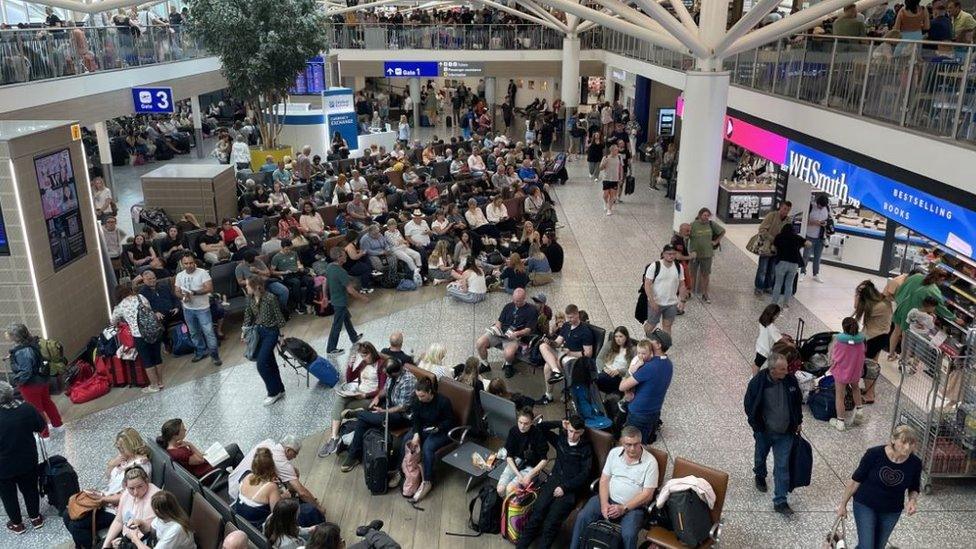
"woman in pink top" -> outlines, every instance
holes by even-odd
[[[844,431],[849,426],[857,425],[863,421],[862,400],[858,384],[862,374],[866,353],[865,339],[859,330],[858,322],[852,317],[843,318],[842,325],[843,331],[834,336],[830,350],[831,367],[829,372],[834,376],[835,386],[835,402],[837,417],[830,420],[830,424],[840,431]],[[845,421],[845,394],[848,386],[852,391],[855,405],[855,409],[850,420]]]
[[[134,466],[126,471],[124,477],[124,490],[120,499],[115,520],[111,524],[102,547],[109,548],[113,546],[113,540],[121,536],[124,528],[138,528],[140,523],[151,523],[155,516],[151,503],[152,496],[160,490],[151,483],[145,470],[138,466]]]

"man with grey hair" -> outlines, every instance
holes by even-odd
[[[778,353],[770,353],[767,360],[767,367],[760,370],[749,382],[744,400],[744,409],[755,440],[754,469],[756,487],[761,492],[767,492],[767,457],[772,450],[774,465],[773,475],[774,481],[774,511],[788,517],[792,516],[793,511],[787,502],[790,476],[789,469],[789,459],[794,435],[800,433],[802,422],[802,398],[800,388],[794,376],[789,374],[786,357]]]
[[[592,496],[577,516],[572,535],[570,549],[578,549],[585,530],[590,524],[599,520],[608,520],[620,524],[624,548],[637,549],[640,530],[644,521],[645,509],[652,498],[658,484],[659,472],[656,458],[642,446],[642,432],[636,426],[626,425],[621,431],[620,446],[610,450],[601,474],[598,493]]]
[[[18,490],[23,497],[31,525],[36,529],[44,525],[44,519],[39,510],[38,476],[37,471],[38,457],[34,437],[46,429],[47,425],[45,420],[33,406],[18,399],[12,386],[5,382],[0,382],[0,500],[9,519],[7,529],[16,534],[23,534],[27,529],[23,521],[18,499]]]
[[[266,448],[270,451],[275,464],[276,474],[279,480],[289,488],[301,501],[298,521],[300,526],[306,527],[315,525],[324,522],[324,510],[317,499],[303,484],[299,479],[299,470],[291,463],[298,455],[302,446],[301,440],[293,435],[287,435],[277,442],[269,438],[255,445],[244,457],[228,478],[228,493],[232,500],[236,500],[240,492],[240,483],[245,474],[250,471],[255,454],[259,448]]]

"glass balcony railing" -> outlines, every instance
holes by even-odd
[[[810,104],[881,121],[933,136],[974,143],[976,139],[976,58],[973,45],[934,42],[805,35],[789,41],[784,40],[726,59],[723,66],[731,72],[731,84]],[[686,70],[693,67],[694,59],[646,44],[615,31],[603,30],[603,49],[675,69]]]
[[[408,25],[397,25],[372,23],[349,25],[335,25],[331,28],[333,48],[342,49],[404,49],[527,50],[562,49],[563,33],[547,27],[532,24],[518,25]]]
[[[0,30],[0,85],[5,85],[57,78],[206,57],[208,55],[186,31],[178,26],[152,26],[139,30],[129,27],[71,27],[65,28]]]

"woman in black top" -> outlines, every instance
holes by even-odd
[[[250,337],[256,338],[252,359],[257,363],[257,369],[266,387],[267,397],[264,401],[265,406],[270,405],[284,397],[285,392],[274,353],[276,343],[281,336],[280,329],[285,325],[285,320],[276,297],[267,293],[264,278],[254,274],[246,280],[246,290],[249,296],[244,312],[244,328],[252,330]],[[245,331],[242,331],[242,340],[245,339]]]
[[[870,549],[884,549],[904,509],[910,517],[916,512],[923,464],[919,457],[913,453],[918,443],[918,434],[914,428],[902,424],[894,430],[889,444],[868,449],[854,472],[836,512],[838,517],[845,517],[847,513],[847,503],[853,497],[853,509],[859,548]],[[907,505],[904,499],[907,491]]]
[[[548,261],[552,272],[557,273],[561,271],[564,261],[564,251],[560,244],[558,243],[554,232],[547,232],[542,236],[541,243],[541,249]]]
[[[160,250],[166,266],[171,270],[176,270],[180,258],[186,250],[183,233],[177,226],[170,226],[167,230],[166,236],[164,236],[160,242]]]
[[[810,244],[806,239],[796,234],[792,223],[786,223],[773,241],[776,251],[775,283],[772,294],[772,303],[780,305],[784,308],[788,308],[793,292],[794,283],[802,261],[802,249]]]
[[[529,277],[526,271],[524,263],[518,253],[512,253],[506,260],[506,265],[499,275],[499,279],[503,284],[503,288],[506,293],[512,294],[517,289],[523,289],[527,287],[530,281]]]
[[[149,267],[150,262],[156,257],[155,251],[147,241],[145,235],[138,234],[134,237],[133,242],[128,251],[130,261],[137,272]]]
[[[604,155],[604,143],[600,132],[594,132],[590,138],[586,150],[589,173],[592,178],[596,181],[599,173],[600,165]]]
[[[423,481],[413,497],[414,502],[418,502],[431,491],[436,457],[436,451],[451,442],[448,433],[455,425],[455,421],[451,402],[444,396],[437,394],[433,380],[422,376],[416,383],[415,398],[410,406],[412,426],[405,439],[405,446],[410,445],[422,451],[422,461]]]
[[[350,152],[347,143],[340,133],[336,131],[333,136],[331,144],[331,150],[333,154],[337,154],[341,160],[349,157]]]
[[[547,462],[548,444],[544,433],[534,425],[535,418],[532,408],[524,407],[519,410],[517,417],[517,425],[511,428],[507,436],[504,447],[507,453],[506,458],[506,466],[497,484],[497,493],[501,497],[513,492],[518,488],[528,486],[540,471],[544,468]]]
[[[38,475],[38,458],[34,435],[47,429],[47,424],[35,408],[16,398],[13,387],[5,382],[0,382],[0,499],[8,519],[7,529],[16,534],[22,534],[26,531],[18,501],[18,489],[23,497],[31,524],[35,528],[40,528],[45,521],[39,510]]]

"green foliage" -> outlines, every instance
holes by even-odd
[[[308,59],[327,50],[326,17],[315,0],[193,0],[189,3],[191,32],[202,41],[205,47],[219,58],[232,95],[248,103],[258,111],[268,114],[273,106],[287,99],[287,91],[298,73],[304,70]],[[266,146],[275,146],[278,128],[266,128],[263,120],[259,122]]]

